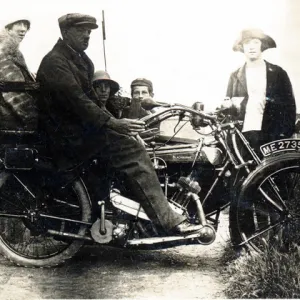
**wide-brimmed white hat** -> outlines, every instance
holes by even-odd
[[[1,19],[0,24],[0,30],[3,29],[4,29],[8,26],[19,22],[23,22],[23,23],[27,24],[28,29],[30,29],[31,23],[31,21],[27,18],[23,16],[18,16],[16,17],[15,17],[7,19]]]
[[[259,29],[253,28],[255,29],[245,29],[241,31],[238,37],[233,46],[233,50],[243,52],[243,43],[248,39],[256,39],[254,38],[261,40],[262,44],[262,51],[263,51],[270,48],[276,48],[276,44],[273,38],[266,34],[260,29]]]

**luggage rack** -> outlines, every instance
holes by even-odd
[[[37,131],[16,130],[2,130],[4,129],[0,130],[0,144],[3,145],[8,145],[6,144],[13,145],[28,145],[41,144],[42,142],[41,133]]]

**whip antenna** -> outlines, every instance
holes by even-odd
[[[106,35],[105,28],[105,21],[104,10],[102,10],[102,32],[103,46],[104,58],[105,68],[106,73],[107,71],[106,55],[105,46]]]

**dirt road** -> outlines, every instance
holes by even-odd
[[[155,251],[125,251],[95,246],[85,246],[77,257],[61,267],[53,269],[28,269],[14,266],[0,258],[0,299],[24,299],[75,298],[80,299],[101,298],[118,299],[122,298],[133,299],[153,298],[158,299],[170,298],[177,299],[225,299],[223,292],[225,282],[220,273],[224,267],[219,260],[226,244],[228,238],[227,223],[227,215],[223,216],[215,243],[208,246],[195,245]]]

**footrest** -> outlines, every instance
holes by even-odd
[[[198,232],[184,236],[175,236],[157,237],[149,238],[137,239],[129,240],[128,239],[127,244],[132,245],[149,245],[161,243],[166,243],[176,241],[186,240],[191,239],[198,238],[201,236],[201,232]]]

